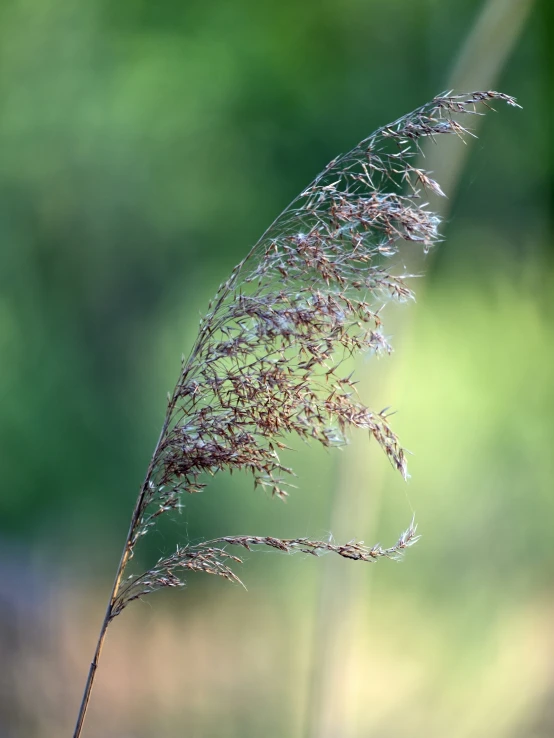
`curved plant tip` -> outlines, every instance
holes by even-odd
[[[413,297],[406,276],[386,264],[404,242],[427,251],[439,242],[440,219],[427,207],[426,192],[445,195],[431,173],[415,165],[421,139],[449,134],[463,138],[472,135],[464,123],[499,100],[516,107],[515,99],[497,91],[462,94],[443,93],[409,114],[381,128],[346,153],[333,159],[273,222],[215,295],[199,328],[198,336],[169,397],[164,423],[137,500],[91,668],[74,736],[79,737],[108,623],[132,601],[162,588],[180,586],[187,571],[202,571],[240,582],[231,567],[242,560],[226,551],[230,545],[248,549],[261,545],[286,552],[331,553],[363,562],[397,557],[417,540],[413,522],[394,546],[385,549],[353,542],[341,545],[306,539],[280,539],[264,536],[230,536],[179,549],[143,574],[125,576],[139,540],[153,528],[160,516],[180,507],[182,494],[202,491],[209,477],[220,471],[246,470],[255,483],[285,499],[293,472],[282,463],[279,455],[293,435],[330,447],[344,444],[350,428],[364,429],[376,440],[394,468],[407,478],[406,455],[389,422],[387,411],[376,412],[365,406],[357,395],[354,378],[342,370],[344,359],[361,352],[388,353],[392,350],[383,333],[381,311],[387,300],[405,301]]]

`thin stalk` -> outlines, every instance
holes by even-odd
[[[120,583],[124,567],[124,561],[128,560],[128,540],[125,547],[114,583],[109,601],[101,628],[94,655],[89,670],[75,729],[74,734],[74,738],[79,738],[81,733],[89,703],[95,676],[106,635],[108,626],[112,618],[112,611],[115,595]]]
[[[140,518],[146,492],[148,488],[148,484],[161,443],[168,429],[176,401],[175,392],[169,403],[163,426],[148,468],[147,473],[134,509],[128,533],[117,570],[103,621],[100,630],[93,658],[91,662],[75,727],[73,738],[80,738],[90,699],[95,677],[107,632],[108,627],[114,616],[113,611],[114,606],[125,569],[133,553],[133,546],[132,542],[136,528]]]

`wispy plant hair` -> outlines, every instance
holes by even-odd
[[[149,571],[124,577],[138,542],[155,526],[159,517],[180,507],[183,494],[202,491],[210,477],[220,471],[246,470],[255,482],[280,498],[286,497],[292,472],[279,457],[293,435],[330,447],[345,443],[347,430],[356,428],[368,431],[403,477],[407,476],[406,456],[384,410],[379,413],[365,406],[357,396],[354,378],[343,370],[344,359],[361,352],[391,353],[382,328],[382,307],[388,300],[408,301],[413,295],[404,275],[394,273],[386,263],[404,241],[427,251],[439,241],[439,219],[426,204],[426,193],[444,194],[432,174],[414,165],[421,139],[450,133],[463,139],[469,132],[459,120],[480,113],[497,99],[516,107],[514,98],[495,91],[455,95],[447,92],[411,113],[376,131],[346,154],[336,157],[280,214],[219,289],[200,324],[198,335],[169,399],[163,426],[138,497],[89,676],[74,737],[80,734],[104,637],[110,621],[134,600],[162,588],[182,585],[187,571],[202,571],[239,581],[231,566],[242,560],[227,550],[230,545],[248,549],[261,545],[287,552],[300,550],[312,554],[332,552],[346,558],[365,561],[397,557],[417,540],[414,521],[391,548],[370,547],[354,542],[340,545],[307,539],[279,539],[266,536],[233,535],[179,548],[172,555],[161,558]]]

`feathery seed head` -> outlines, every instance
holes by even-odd
[[[182,493],[203,490],[207,477],[223,469],[250,471],[256,483],[284,499],[292,471],[281,463],[279,455],[290,433],[327,447],[343,444],[349,427],[367,429],[402,476],[407,477],[406,455],[388,421],[386,411],[376,412],[360,403],[351,376],[343,376],[341,365],[345,358],[361,352],[390,353],[391,349],[382,331],[381,307],[388,299],[404,301],[413,297],[404,275],[393,274],[385,263],[404,241],[427,250],[439,241],[440,219],[428,209],[424,193],[444,194],[432,175],[413,164],[421,138],[453,133],[463,139],[469,132],[453,116],[460,114],[480,114],[477,107],[498,99],[517,106],[514,98],[497,92],[479,92],[462,95],[445,94],[371,135],[346,154],[335,158],[278,217],[218,291],[200,325],[199,334],[170,397],[165,423],[137,507],[130,550],[161,514],[178,506]],[[342,556],[367,561],[398,554],[417,539],[413,524],[392,549],[368,548],[352,543],[341,547],[302,539],[285,541],[264,537],[230,537],[194,548],[183,548],[122,588],[118,613],[129,600],[161,587],[176,585],[184,569],[200,569],[234,579],[228,563],[236,558],[213,546],[216,542],[248,547],[260,544],[286,551],[301,550],[311,553],[333,551]]]

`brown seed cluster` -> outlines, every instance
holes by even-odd
[[[280,455],[292,434],[329,446],[344,444],[348,428],[366,429],[405,478],[406,456],[384,412],[376,412],[363,405],[356,393],[354,380],[341,370],[345,358],[360,352],[390,353],[391,349],[382,330],[381,307],[388,299],[405,300],[413,296],[403,277],[393,274],[385,263],[403,241],[429,249],[438,241],[439,220],[426,206],[425,191],[444,195],[430,173],[413,166],[420,138],[447,134],[463,137],[468,131],[453,116],[479,113],[478,107],[497,99],[516,106],[515,99],[498,92],[480,92],[463,95],[444,94],[410,114],[377,131],[345,155],[335,158],[274,222],[215,295],[170,399],[165,423],[136,507],[130,542],[130,552],[160,514],[178,507],[182,493],[202,490],[208,477],[222,470],[247,470],[258,484],[284,499],[292,471],[281,463]],[[197,569],[235,579],[227,564],[238,559],[211,545],[182,548],[141,577],[129,580],[120,587],[118,613],[128,601],[155,589],[180,583],[183,570]],[[286,551],[301,550],[312,553],[331,551],[345,557],[368,561],[397,554],[416,539],[414,528],[393,549],[368,549],[358,544],[339,546],[301,539],[285,541],[261,537],[224,538],[219,542],[247,547],[260,544]]]

